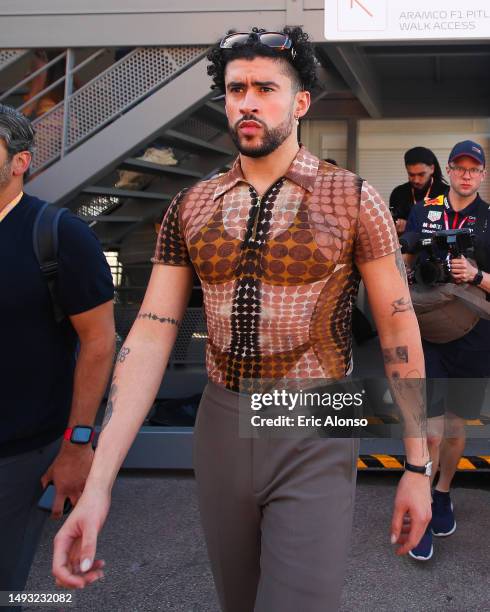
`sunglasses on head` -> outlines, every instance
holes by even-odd
[[[276,32],[253,32],[249,33],[235,33],[227,35],[220,41],[220,49],[231,49],[235,47],[244,46],[254,41],[254,39],[259,41],[262,44],[278,51],[289,51],[293,59],[296,57],[296,52],[293,46],[292,41],[287,34]]]

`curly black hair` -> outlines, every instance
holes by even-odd
[[[298,90],[311,91],[317,83],[315,54],[307,33],[300,27],[285,27],[281,32],[288,35],[292,42],[293,47],[296,53],[294,59],[290,52],[278,51],[260,43],[257,34],[266,30],[255,27],[251,29],[249,40],[246,45],[235,46],[231,49],[220,49],[219,41],[208,53],[207,58],[211,63],[207,68],[207,74],[213,78],[213,88],[225,93],[225,69],[228,62],[237,59],[252,59],[258,56],[285,60],[293,69],[290,74],[296,81],[295,85]],[[235,30],[230,30],[227,34],[235,33]]]

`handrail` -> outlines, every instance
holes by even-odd
[[[103,48],[93,53],[87,58],[75,66],[74,61],[75,58],[73,49],[68,49],[60,54],[55,58],[32,73],[6,92],[0,97],[0,101],[10,95],[18,89],[43,72],[48,70],[53,65],[65,58],[65,74],[54,82],[48,85],[42,90],[19,106],[17,110],[21,111],[43,97],[52,90],[59,86],[64,82],[65,84],[65,100],[67,88],[71,95],[73,88],[73,76],[84,67],[105,53],[107,49]],[[38,119],[46,113],[36,118]]]
[[[41,98],[47,93],[58,86],[67,78],[63,76],[51,84],[31,98],[24,102],[21,106],[17,107],[17,110],[22,111],[26,107],[30,105],[34,102]]]
[[[32,73],[25,78],[0,96],[0,102],[5,99],[11,95],[21,87],[43,72],[49,69],[53,65],[59,61],[67,55],[67,51],[62,52],[62,53],[45,65],[42,66]]]
[[[70,48],[65,52],[66,58],[65,77],[48,87],[54,87],[64,80],[65,84],[65,98],[46,112],[35,119],[33,123],[38,135],[36,149],[32,165],[33,172],[37,173],[74,148],[143,99],[164,85],[201,58],[206,53],[206,46],[188,46],[183,47],[136,48],[107,68],[77,90],[73,91],[73,74],[101,54],[104,50],[99,50],[90,57],[74,67],[74,52]],[[43,92],[28,100],[38,99]]]

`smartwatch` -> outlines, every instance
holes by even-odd
[[[90,426],[78,425],[72,428],[68,427],[64,433],[64,439],[73,443],[83,445],[91,443],[93,441],[95,433],[94,428]]]
[[[476,286],[479,286],[481,283],[483,279],[483,274],[481,270],[479,268],[478,270],[474,277],[470,282],[469,284]]]
[[[432,466],[433,462],[429,461],[423,466],[417,466],[409,463],[405,461],[404,467],[406,471],[409,471],[421,474],[428,477],[432,476]]]

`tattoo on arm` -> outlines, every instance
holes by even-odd
[[[130,348],[125,346],[123,346],[120,351],[117,357],[116,361],[119,363],[123,363],[130,352]]]
[[[156,321],[158,321],[161,323],[168,323],[174,325],[178,327],[181,323],[179,321],[173,318],[169,317],[161,317],[153,313],[149,312],[150,313],[141,313],[137,315],[137,319],[148,319]]]
[[[418,370],[411,370],[402,378],[400,372],[395,370],[391,374],[389,378],[390,386],[393,392],[394,398],[400,409],[405,432],[409,437],[420,436],[424,441],[423,448],[424,452],[428,452],[425,436],[427,429],[427,419],[425,397],[425,381]]]
[[[111,418],[114,408],[115,400],[115,396],[117,392],[117,387],[114,381],[110,389],[108,398],[106,406],[106,410],[101,428],[101,433],[105,429]]]
[[[401,249],[399,248],[398,248],[395,253],[395,259],[396,265],[400,275],[406,286],[408,286],[408,282],[405,264],[401,253]]]
[[[412,310],[414,309],[410,300],[403,297],[392,302],[391,306],[393,307],[392,317],[396,314]]]
[[[390,365],[404,363],[408,363],[408,346],[400,346],[392,348],[382,348],[383,354],[384,363]]]

